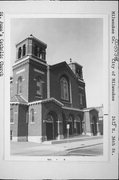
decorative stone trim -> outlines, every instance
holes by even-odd
[[[25,67],[24,69],[22,69],[16,72],[16,74],[17,74],[21,73],[25,71]]]
[[[83,83],[85,83],[85,81],[80,79],[77,80]]]
[[[36,101],[28,103],[28,105],[41,104],[41,100],[37,100],[39,101]]]
[[[24,99],[28,104],[28,102],[25,98],[21,96],[23,100]]]
[[[13,66],[13,70],[17,65],[18,67],[23,65],[29,63],[29,56],[23,58],[21,58],[23,59],[19,61],[14,63]]]
[[[47,99],[43,100],[42,99],[42,103],[44,103],[52,101],[61,106],[63,106],[63,104],[59,101],[52,97],[52,98]]]
[[[86,108],[81,110],[84,112],[86,112],[94,110],[98,112],[98,110],[94,107],[90,108]]]
[[[31,55],[32,56],[28,56],[28,58],[34,61],[39,63],[40,64],[47,66],[47,63],[46,62],[42,62],[38,60]]]
[[[13,104],[17,105],[21,104],[24,105],[28,105],[26,103],[14,102],[10,102],[11,106]]]
[[[84,90],[84,87],[78,86],[79,88]]]
[[[76,108],[65,107],[65,106],[61,108],[66,109],[72,111],[72,110],[75,111],[83,112],[84,111]]]
[[[44,75],[45,73],[42,71],[35,68],[34,67],[34,71],[40,73]]]
[[[54,98],[50,98],[48,99],[40,100],[29,103],[27,104],[31,105],[35,104],[44,103],[51,102],[52,101],[61,106],[63,106],[63,104],[59,101]]]

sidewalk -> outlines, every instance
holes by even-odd
[[[60,140],[55,141],[55,143],[51,144],[51,142],[44,143],[44,142],[40,144],[39,143],[23,142],[12,142],[11,145],[11,152],[12,154],[29,155],[35,154],[36,155],[55,155],[59,154],[58,155],[63,153],[63,154],[67,153],[67,151],[73,150],[81,148],[88,147],[100,144],[103,144],[103,136],[96,136],[90,137],[85,136],[83,137],[78,137],[74,138],[66,139],[60,141]]]
[[[33,148],[37,149],[42,150],[40,149],[44,150],[42,149],[46,150],[47,148],[47,150],[51,149],[49,150],[60,151],[66,151],[74,149],[79,148],[87,147],[99,144],[102,144],[103,143],[103,139],[102,136],[98,137],[99,136],[95,137],[97,136],[93,137],[85,137],[79,138],[65,139],[63,143],[61,142],[63,141],[58,141],[58,140],[54,143],[55,142],[51,143],[49,141],[49,145],[48,143],[42,143],[42,145],[35,147]]]
[[[90,140],[95,139],[102,139],[102,138],[101,134],[100,136],[91,136],[85,135],[81,135],[79,136],[75,136],[68,138],[58,140],[46,141],[45,141],[41,144],[58,144],[71,142],[82,141]]]

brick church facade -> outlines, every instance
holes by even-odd
[[[82,66],[75,62],[70,62],[68,65],[65,61],[57,64],[52,65],[48,65],[46,59],[46,51],[47,45],[43,42],[31,35],[25,39],[21,42],[16,45],[16,60],[13,66],[13,78],[11,78],[11,82],[10,86],[11,90],[10,111],[10,136],[11,140],[16,141],[22,141],[41,142],[49,140],[60,139],[83,134],[92,135],[97,135],[101,133],[100,123],[98,113],[99,115],[99,111],[95,108],[87,108],[86,104],[85,83],[83,77]]]

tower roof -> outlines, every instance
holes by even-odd
[[[74,64],[78,65],[76,66],[84,67],[78,63],[74,61],[72,62],[70,62],[69,65]]]
[[[31,34],[28,36],[28,37],[16,44],[16,46],[17,46],[22,43],[26,40],[28,39],[32,39],[38,42],[44,46],[46,47],[44,48],[47,48],[47,44],[37,38]]]

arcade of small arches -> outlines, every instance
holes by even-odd
[[[32,48],[33,54],[33,55],[41,59],[45,60],[46,58],[46,54],[45,50],[41,47],[40,47],[36,44],[34,44],[33,48],[32,46],[33,50]],[[26,44],[23,44],[23,46],[21,46],[18,48],[18,52],[17,57],[19,59],[25,56],[26,54],[26,49],[27,51]]]
[[[99,123],[98,117],[96,111],[90,112],[90,117],[89,119],[85,118],[85,112],[81,111],[81,112],[72,111],[68,111],[65,109],[58,109],[56,110],[54,106],[52,110],[51,110],[44,112],[44,115],[38,118],[36,111],[37,110],[33,107],[32,106],[29,110],[28,120],[26,117],[26,124],[30,127],[35,127],[39,120],[40,122],[41,120],[41,128],[42,130],[39,129],[40,133],[41,133],[42,141],[44,141],[57,140],[76,136],[87,135],[91,135],[95,136],[99,134],[100,136]],[[10,118],[11,124],[14,124],[14,116],[13,109],[11,106],[10,113],[11,111]]]
[[[68,116],[66,117],[65,113],[62,113],[61,117],[63,118],[59,120],[59,115],[56,114],[56,112],[52,112],[54,111],[48,113],[45,120],[43,120],[44,125],[45,129],[45,140],[53,140],[62,138],[66,138],[75,136],[82,135],[86,134],[85,123],[83,119],[83,115],[81,114],[76,115],[70,114],[66,115]],[[97,120],[95,116],[94,116],[90,124],[91,128],[92,135],[97,135]]]

